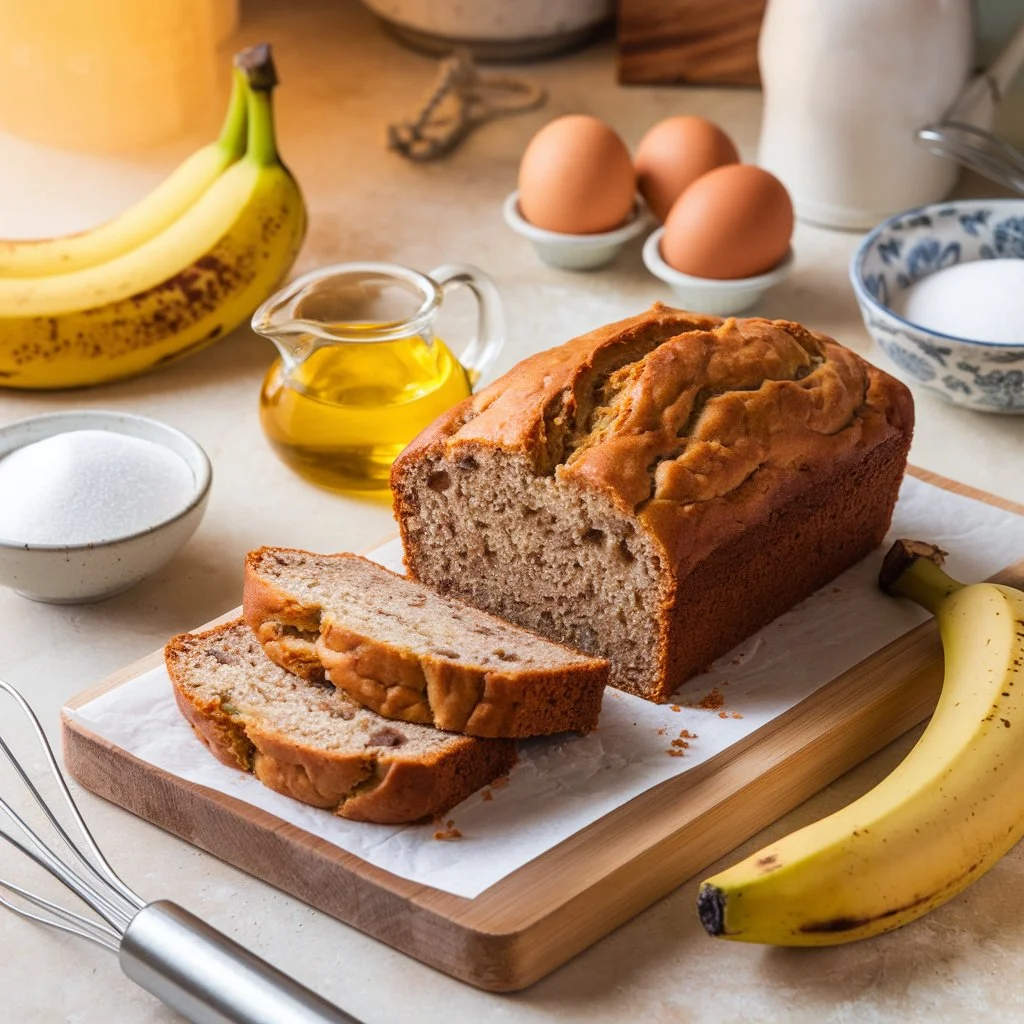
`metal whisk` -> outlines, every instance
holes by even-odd
[[[28,720],[80,836],[76,840],[64,827],[1,734],[0,749],[55,832],[49,844],[0,794],[0,838],[15,847],[81,899],[100,919],[92,919],[33,893],[0,876],[0,903],[18,915],[88,940],[117,954],[123,973],[195,1024],[360,1024],[355,1018],[333,1006],[174,903],[166,901],[146,903],[117,876],[101,852],[76,805],[36,715],[14,687],[0,679],[0,693],[9,696]]]

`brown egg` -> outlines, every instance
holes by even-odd
[[[639,189],[651,211],[660,221],[664,221],[675,201],[691,183],[706,172],[723,165],[739,162],[737,149],[728,135],[713,123],[697,116],[675,116],[656,124],[645,134],[638,147],[635,162]]]
[[[569,234],[588,234],[604,232],[617,228],[630,216],[635,196],[635,171],[627,148],[616,132],[599,119],[584,115],[570,115],[553,120],[532,138],[522,157],[518,180],[520,212],[527,221],[542,229]]]
[[[770,173],[754,165],[732,164],[709,171],[689,186],[672,207],[666,220],[660,248],[664,261],[678,271],[694,276],[717,279],[738,279],[765,273],[779,263],[787,253],[793,229],[794,217],[791,199],[783,184]]]

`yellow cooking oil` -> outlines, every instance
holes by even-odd
[[[261,424],[276,453],[292,468],[315,483],[338,490],[378,490],[386,487],[391,464],[406,444],[438,416],[472,392],[466,372],[442,341],[416,335],[389,341],[340,341],[322,345],[286,374],[280,358],[273,364],[264,382],[260,402]]]

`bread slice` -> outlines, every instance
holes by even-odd
[[[325,678],[360,702],[389,719],[418,723],[480,737],[525,737],[568,731],[587,732],[596,727],[608,671],[607,661],[586,656],[454,600],[353,554],[319,555],[292,549],[262,548],[246,556],[243,615],[274,662],[309,680]]]
[[[271,662],[249,628],[238,619],[204,633],[176,635],[165,647],[165,659],[179,708],[212,753],[226,765],[251,772],[270,789],[351,820],[386,823],[412,822],[444,812],[510,769],[516,758],[514,741],[484,740],[449,734],[418,725],[388,722],[328,685],[305,682]]]

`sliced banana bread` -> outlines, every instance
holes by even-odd
[[[836,342],[794,322],[710,317],[657,305],[640,316],[614,323],[525,360],[495,383],[451,409],[417,437],[395,461],[391,481],[409,574],[439,591],[612,662],[611,684],[649,699],[665,701],[682,682],[878,546],[887,530],[905,467],[913,423],[913,402],[906,387]]]
[[[608,662],[579,653],[437,593],[353,554],[319,555],[292,549],[262,548],[246,556],[243,615],[273,661],[308,680],[326,679],[384,717],[482,737],[527,737],[567,731],[587,732],[596,727],[608,674]]]
[[[516,758],[514,741],[460,736],[417,725],[387,721],[327,684],[311,684],[272,663],[251,631],[240,619],[202,633],[176,635],[165,647],[165,658],[178,706],[206,746],[223,764],[251,772],[270,789],[352,820],[391,823],[412,822],[445,811],[511,768]]]

